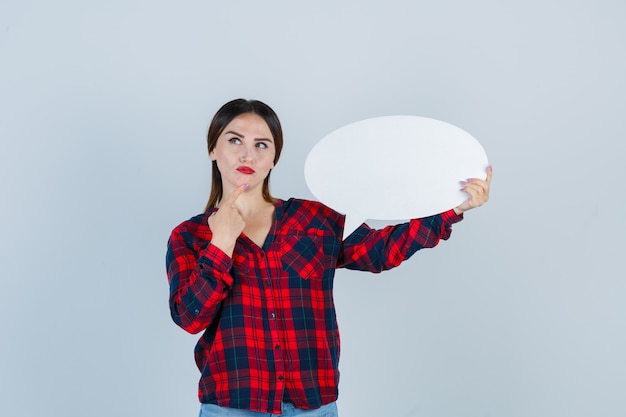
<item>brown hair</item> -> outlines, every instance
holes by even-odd
[[[207,136],[207,144],[209,153],[215,148],[218,139],[227,125],[235,118],[240,115],[250,113],[255,114],[264,119],[272,134],[275,148],[274,165],[278,162],[283,145],[283,136],[280,122],[276,114],[269,106],[262,102],[257,100],[235,99],[225,104],[217,111],[210,124]],[[216,161],[212,161],[212,181],[210,197],[206,206],[205,212],[216,206],[223,197],[222,178],[217,165]],[[274,202],[274,198],[270,195],[269,184],[270,172],[263,182],[262,194],[265,201]]]

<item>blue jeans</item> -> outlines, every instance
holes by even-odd
[[[273,416],[294,417],[338,417],[338,410],[335,402],[334,402],[312,410],[295,408],[291,403],[282,403],[282,414],[271,414],[238,409],[221,407],[211,404],[201,404],[201,408],[199,417],[269,417]]]

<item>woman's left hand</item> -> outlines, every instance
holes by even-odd
[[[469,198],[454,209],[457,214],[460,214],[466,211],[480,206],[487,202],[489,198],[489,192],[492,175],[492,168],[490,165],[487,169],[487,175],[486,179],[473,178],[466,181],[462,181],[461,184],[463,187],[461,190],[469,194]]]

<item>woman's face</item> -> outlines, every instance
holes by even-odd
[[[222,133],[218,138],[215,146],[210,153],[210,159],[216,162],[222,178],[222,184],[225,196],[235,188],[244,184],[249,184],[250,190],[257,188],[261,189],[263,182],[274,165],[275,148],[273,136],[268,126],[261,116],[251,113],[245,113],[236,117],[224,128]]]

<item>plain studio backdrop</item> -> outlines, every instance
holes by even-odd
[[[311,198],[302,171],[307,154],[318,140],[343,125],[370,117],[405,114],[436,118],[463,128],[481,141],[495,169],[491,201],[454,226],[452,238],[435,249],[422,251],[395,270],[378,275],[338,270],[335,292],[343,343],[339,408],[341,416],[470,417],[626,416],[626,283],[624,279],[626,90],[626,5],[616,0],[502,2],[493,0],[398,1],[55,1],[0,1],[0,416],[197,416],[197,370],[192,360],[196,337],[176,327],[169,317],[164,255],[171,228],[203,210],[210,188],[210,166],[204,141],[208,123],[221,104],[236,97],[259,98],[274,107],[283,122],[287,145],[272,178],[275,196]],[[395,145],[382,137],[380,147]],[[346,155],[346,164],[360,164]]]

